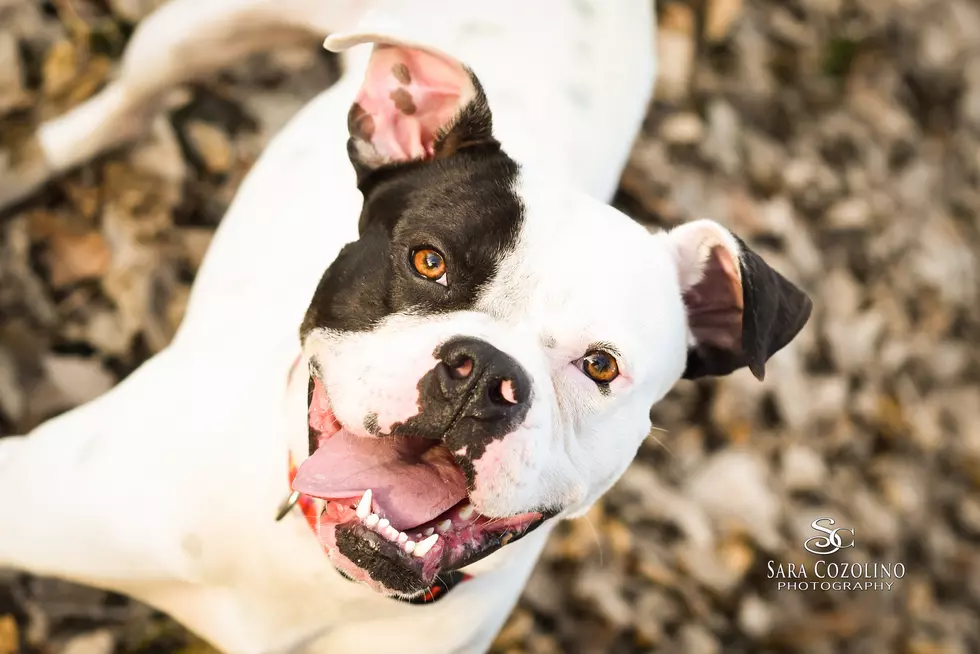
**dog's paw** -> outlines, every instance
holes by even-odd
[[[0,126],[0,213],[29,197],[43,186],[50,179],[52,172],[46,160],[35,129],[22,120],[15,123]]]

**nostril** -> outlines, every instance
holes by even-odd
[[[510,380],[506,379],[501,382],[500,388],[500,392],[504,400],[512,404],[516,404],[517,402],[515,394],[513,382]]]
[[[497,384],[492,384],[488,390],[488,393],[492,401],[498,404],[517,404],[513,382],[508,379],[503,379]]]
[[[455,379],[465,379],[472,373],[473,367],[473,363],[472,359],[464,357],[461,362],[455,364],[450,367],[451,376]]]

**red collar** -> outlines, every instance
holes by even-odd
[[[315,534],[317,533],[317,526],[319,517],[316,504],[313,498],[306,495],[300,494],[296,503],[300,508],[306,521]],[[293,458],[292,453],[289,454],[289,463],[288,486],[291,490],[292,485],[297,473],[298,469]]]

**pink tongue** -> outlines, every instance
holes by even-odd
[[[466,483],[463,473],[453,461],[450,453],[444,447],[433,447],[432,441],[417,438],[397,437],[370,438],[354,436],[344,429],[326,440],[300,467],[293,483],[293,489],[305,494],[326,499],[344,499],[361,496],[368,488],[372,489],[374,501],[381,509],[382,517],[386,517],[396,529],[406,530],[432,520],[466,497]]]

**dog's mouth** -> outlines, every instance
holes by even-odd
[[[469,502],[467,479],[455,456],[436,438],[394,435],[366,437],[353,434],[336,419],[322,381],[312,375],[308,420],[312,439],[316,438],[316,451],[299,469],[292,489],[327,502],[319,518],[319,537],[334,565],[349,578],[366,583],[383,594],[411,597],[424,593],[441,574],[476,562],[530,532],[550,516],[540,512],[491,517],[483,515]]]

